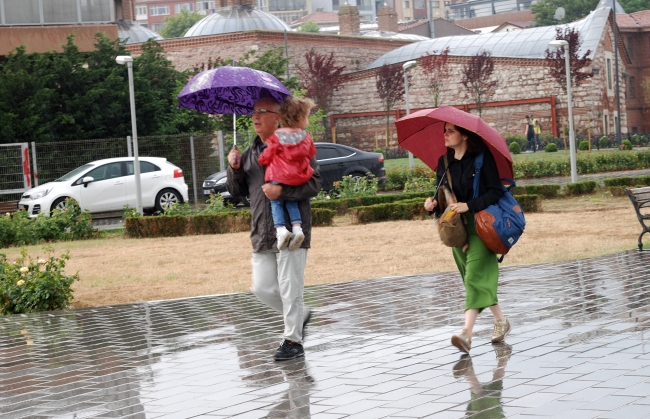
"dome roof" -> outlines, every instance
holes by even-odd
[[[516,31],[443,37],[419,42],[415,42],[389,52],[383,55],[365,68],[370,69],[380,67],[385,64],[393,64],[417,59],[429,52],[440,51],[449,48],[449,56],[472,56],[482,51],[489,51],[492,57],[545,59],[545,52],[549,47],[549,42],[556,39],[556,26],[547,26],[524,29]],[[582,44],[578,55],[582,55],[588,50],[592,51],[587,58],[592,59],[598,45],[601,35],[607,24],[607,20],[611,11],[610,7],[600,7],[583,19],[560,27],[569,26],[581,32]]]
[[[263,29],[261,30],[292,31],[292,29],[282,20],[271,14],[248,5],[242,5],[217,9],[211,14],[202,19],[193,25],[186,33],[183,37],[188,37],[240,32]]]
[[[400,33],[388,31],[375,31],[371,31],[360,34],[363,36],[389,38],[410,40],[417,41],[430,40],[431,38],[419,35],[413,34]]]
[[[142,43],[147,41],[151,38],[158,40],[165,39],[155,32],[149,29],[131,21],[123,21],[121,20],[117,22],[118,28],[118,38],[125,41],[126,44]]]

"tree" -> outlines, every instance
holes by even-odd
[[[309,20],[304,23],[298,28],[298,32],[303,32],[318,33],[320,30],[320,26],[316,23],[310,20]]]
[[[159,32],[162,37],[167,38],[176,38],[184,36],[187,31],[198,21],[206,17],[205,15],[199,13],[186,10],[181,10],[181,13],[165,18],[165,25]]]
[[[584,17],[597,8],[600,0],[541,0],[531,6],[531,10],[534,15],[535,26],[549,26],[571,22]],[[563,7],[565,10],[565,17],[561,20],[557,21],[554,17],[557,7]]]
[[[386,143],[388,146],[389,136],[389,132],[390,112],[396,102],[401,101],[404,95],[404,73],[401,63],[394,64],[384,64],[377,70],[376,77],[376,85],[378,94],[383,104],[384,109],[386,112]]]
[[[347,66],[337,66],[332,51],[329,55],[317,53],[312,48],[309,52],[305,53],[305,60],[306,66],[297,65],[297,71],[301,79],[303,88],[306,90],[306,96],[314,100],[323,113],[322,123],[325,130],[325,138],[328,139],[327,114],[329,112],[331,99],[333,92],[339,89],[340,85],[341,75]]]
[[[420,58],[420,64],[425,74],[429,76],[428,85],[434,99],[434,104],[436,108],[439,106],[439,101],[442,89],[443,86],[450,75],[450,71],[448,67],[449,50],[448,46],[439,54],[435,51],[428,53]]]
[[[583,72],[582,70],[590,61],[588,57],[592,51],[588,50],[580,58],[578,52],[582,44],[581,34],[576,29],[568,27],[562,28],[556,26],[556,40],[566,40],[569,44],[570,74],[572,85],[577,86],[589,78],[593,77],[593,72]],[[545,52],[545,62],[551,76],[556,80],[566,94],[566,75],[565,54],[564,49],[554,48],[548,48]]]
[[[470,58],[469,62],[464,66],[461,72],[462,74],[461,83],[466,90],[468,95],[475,103],[481,117],[483,105],[493,96],[498,85],[498,80],[492,80],[492,76],[494,69],[494,61],[488,51],[478,52],[478,53]]]
[[[649,6],[647,0],[619,0],[619,3],[628,14],[644,10],[648,10]]]

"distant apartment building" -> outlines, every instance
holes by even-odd
[[[150,29],[157,32],[164,27],[166,18],[179,14],[184,10],[192,12],[197,11],[205,11],[226,6],[226,0],[208,1],[168,0],[136,0],[135,4],[136,10],[136,19],[137,23]]]

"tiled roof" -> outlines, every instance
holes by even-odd
[[[635,28],[650,27],[650,10],[646,10],[628,14],[616,14],[617,23],[620,28]]]
[[[400,32],[406,30],[414,28],[423,25],[430,23],[428,19],[424,19],[426,20],[407,21],[409,22],[398,23],[398,29]]]
[[[297,20],[292,22],[291,25],[293,26],[304,23],[308,21],[311,21],[315,23],[338,23],[339,19],[338,13],[332,12],[319,11],[307,15]]]

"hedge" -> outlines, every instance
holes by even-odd
[[[585,182],[570,183],[566,185],[566,195],[578,195],[591,193],[595,190],[597,185],[595,181],[583,181]]]
[[[650,186],[650,176],[642,176],[640,177],[628,177],[608,178],[603,180],[604,185],[607,187],[627,187],[641,185],[646,186]]]
[[[342,215],[348,212],[349,209],[362,206],[367,206],[419,198],[422,200],[434,195],[435,191],[425,191],[423,192],[399,193],[382,194],[380,195],[353,198],[343,199],[337,199],[325,201],[320,201],[312,202],[312,209],[319,208],[334,210],[338,215]]]
[[[547,184],[545,185],[533,185],[519,186],[512,188],[511,192],[515,195],[524,195],[529,194],[540,195],[546,199],[556,198],[562,186],[553,184]]]
[[[579,155],[577,158],[577,173],[582,174],[641,169],[646,169],[650,168],[650,150],[642,151],[625,151],[600,154],[593,154]],[[568,157],[565,159],[556,161],[538,160],[528,160],[518,161],[514,163],[514,171],[516,179],[527,178],[535,178],[559,176],[566,176],[570,175],[570,162]]]
[[[128,237],[141,238],[182,236],[187,235],[220,234],[250,231],[251,215],[249,209],[241,211],[232,211],[216,214],[204,214],[180,216],[129,217],[125,219],[125,233]],[[336,212],[331,210],[312,208],[312,225],[317,226],[331,226]]]

